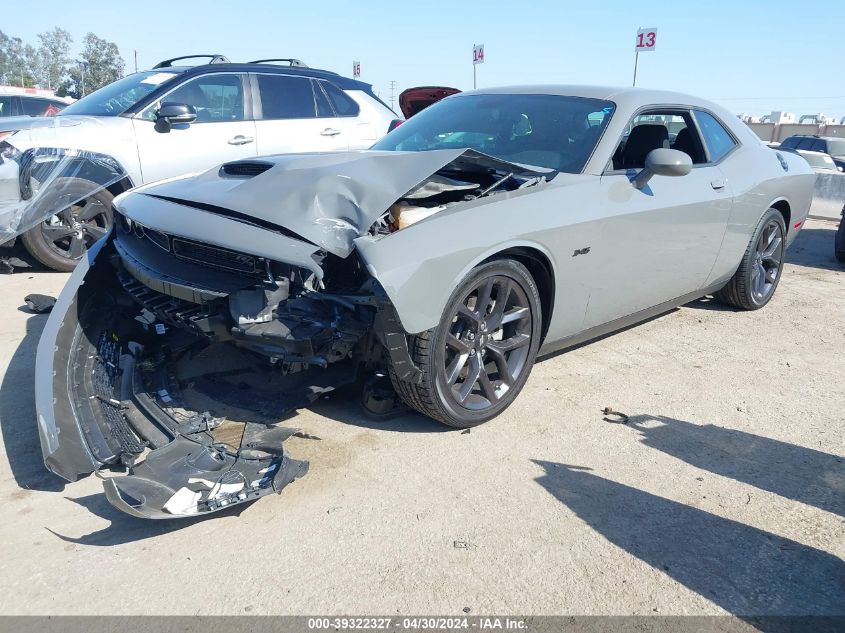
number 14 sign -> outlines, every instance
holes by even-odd
[[[635,47],[635,52],[643,52],[652,51],[655,49],[657,29],[655,28],[642,28],[638,29]]]

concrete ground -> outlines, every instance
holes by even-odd
[[[468,434],[450,430],[414,414],[380,424],[361,416],[354,395],[337,395],[297,414],[291,423],[321,440],[293,438],[286,444],[294,456],[311,460],[310,473],[284,490],[239,511],[203,521],[144,522],[119,513],[109,505],[95,476],[68,485],[43,469],[34,418],[33,371],[35,347],[46,318],[21,310],[27,292],[57,293],[65,275],[25,271],[0,278],[0,419],[3,445],[0,458],[0,612],[6,614],[464,614],[719,614],[845,614],[845,380],[845,268],[832,259],[834,222],[810,221],[788,253],[788,263],[774,301],[762,311],[745,314],[702,300],[626,331],[538,363],[522,395],[505,414]],[[630,416],[627,424],[604,421],[601,409],[609,406]]]

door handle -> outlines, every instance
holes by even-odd
[[[711,181],[711,187],[715,190],[720,190],[725,188],[726,184],[726,179],[715,179]]]
[[[233,145],[242,145],[250,143],[254,141],[253,137],[241,135],[237,135],[232,138],[228,140],[228,144]]]
[[[324,136],[335,136],[341,134],[341,130],[330,128],[325,128],[320,134]]]

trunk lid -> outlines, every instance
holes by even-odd
[[[399,104],[402,112],[406,119],[413,116],[429,106],[444,98],[454,94],[462,92],[456,88],[428,86],[423,87],[415,87],[407,89],[399,95]]]

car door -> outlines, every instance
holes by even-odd
[[[328,99],[316,81],[308,77],[274,73],[253,73],[256,98],[256,125],[258,144],[258,154],[263,155],[296,152],[335,151],[348,149],[349,130],[342,119],[337,116]]]
[[[345,92],[328,80],[315,80],[315,85],[319,87],[328,98],[334,113],[334,117],[331,123],[333,128],[341,130],[345,137],[349,149],[368,149],[384,134],[384,130],[377,128],[374,121],[368,120],[361,116],[361,109],[358,103]]]
[[[598,247],[590,254],[597,268],[592,272],[593,284],[585,317],[585,328],[597,326],[678,298],[702,288],[718,256],[732,206],[731,187],[718,165],[711,161],[697,126],[688,110],[654,110],[637,116],[631,122],[629,135],[621,141],[612,163],[601,179],[599,206],[604,219]],[[631,181],[643,166],[646,154],[657,147],[669,147],[689,154],[693,162],[692,172],[682,177],[653,176],[642,189],[637,189]],[[649,128],[637,130],[640,125]]]
[[[164,95],[133,119],[140,164],[144,182],[149,182],[210,168],[224,162],[255,156],[257,152],[255,123],[251,118],[251,102],[246,85],[246,75],[241,73],[218,72],[205,74],[191,78]],[[157,110],[164,101],[193,105],[197,112],[197,119],[191,124],[174,124],[169,131],[157,131],[155,123]]]

